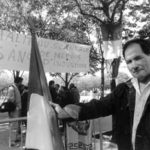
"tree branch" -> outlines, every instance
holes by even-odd
[[[125,5],[129,0],[124,0],[121,8],[122,12],[121,10],[120,16],[118,20],[119,23],[123,22],[122,21],[123,9],[124,11]]]
[[[116,12],[116,8],[117,9],[119,5],[122,0],[118,0],[112,12],[111,21],[114,22],[114,17]],[[122,10],[121,11],[122,13]]]
[[[108,2],[108,6],[109,5],[114,2],[114,0],[110,0],[112,1]]]
[[[102,3],[103,7],[102,9],[104,13],[108,19],[109,20],[110,20],[109,7],[110,4],[108,2],[104,1],[100,2]]]
[[[72,74],[68,82],[69,84],[70,82],[74,77],[78,75],[78,73],[73,73],[75,74]]]
[[[57,77],[58,75],[65,83],[65,80],[61,75],[60,73],[56,73]]]
[[[77,6],[78,7],[80,12],[83,16],[87,16],[103,24],[104,22],[96,16],[93,15],[85,12],[84,11],[81,7],[81,6],[78,1],[79,0],[73,0],[76,2]]]

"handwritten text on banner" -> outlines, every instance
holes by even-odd
[[[70,43],[58,41],[47,39],[42,38],[38,38],[38,44],[41,55],[44,68],[46,72],[85,72],[89,70],[89,54],[90,46],[72,43]],[[29,69],[29,65],[31,46],[31,36],[27,36],[22,34],[19,34],[14,32],[10,32],[2,30],[0,30],[0,68],[3,69],[23,70],[28,71]]]

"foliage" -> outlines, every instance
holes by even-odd
[[[139,1],[135,0],[130,0],[127,4],[125,8],[123,22],[123,35],[122,35],[124,40],[127,40],[136,37],[146,38],[150,34],[146,31],[148,31],[150,19],[150,10],[149,3],[139,3]]]

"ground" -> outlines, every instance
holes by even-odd
[[[19,150],[22,148],[14,147],[9,148],[8,144],[9,138],[8,140],[9,136],[9,124],[7,123],[4,123],[0,124],[0,150]],[[3,119],[8,118],[8,114],[6,113],[0,113],[0,120]]]

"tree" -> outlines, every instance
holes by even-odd
[[[59,77],[63,82],[66,88],[68,89],[69,84],[70,84],[73,78],[79,76],[79,73],[50,73],[51,76],[55,77]]]
[[[24,76],[23,75],[24,71],[13,70],[12,72],[14,80],[14,82],[16,78]]]
[[[128,0],[120,0],[102,1],[104,0],[98,1],[94,0],[92,1],[86,0],[80,1],[82,0],[74,0],[79,10],[82,15],[89,19],[92,19],[93,24],[95,24],[96,28],[100,28],[102,32],[102,36],[101,40],[99,35],[99,44],[101,44],[103,40],[114,40],[120,38],[121,38],[121,33],[122,19],[123,11]],[[116,58],[118,59],[114,59],[112,63],[112,82],[110,83],[115,83],[115,79],[118,73],[118,69],[120,60],[120,58]],[[102,60],[101,62],[102,66],[102,70],[104,68],[103,65],[104,64],[103,57],[102,53],[101,54]],[[115,85],[116,84],[111,84],[113,85],[111,89],[114,89]],[[102,52],[101,50],[101,48],[99,48],[101,52]],[[97,33],[98,35],[101,33]],[[103,77],[105,75],[101,76]],[[104,74],[103,72],[101,73]],[[102,84],[104,84],[103,82]]]
[[[25,21],[21,15],[19,15],[17,5],[14,5],[14,1],[13,0],[11,4],[9,1],[1,1],[0,4],[1,9],[0,12],[0,16],[1,20],[0,25],[0,29],[11,31],[16,31],[20,33],[22,33],[26,28],[27,30],[27,24],[26,26]],[[15,78],[20,77],[23,75],[23,72],[22,72],[18,70],[12,70],[12,73],[15,81]],[[10,8],[11,6],[11,10]]]

